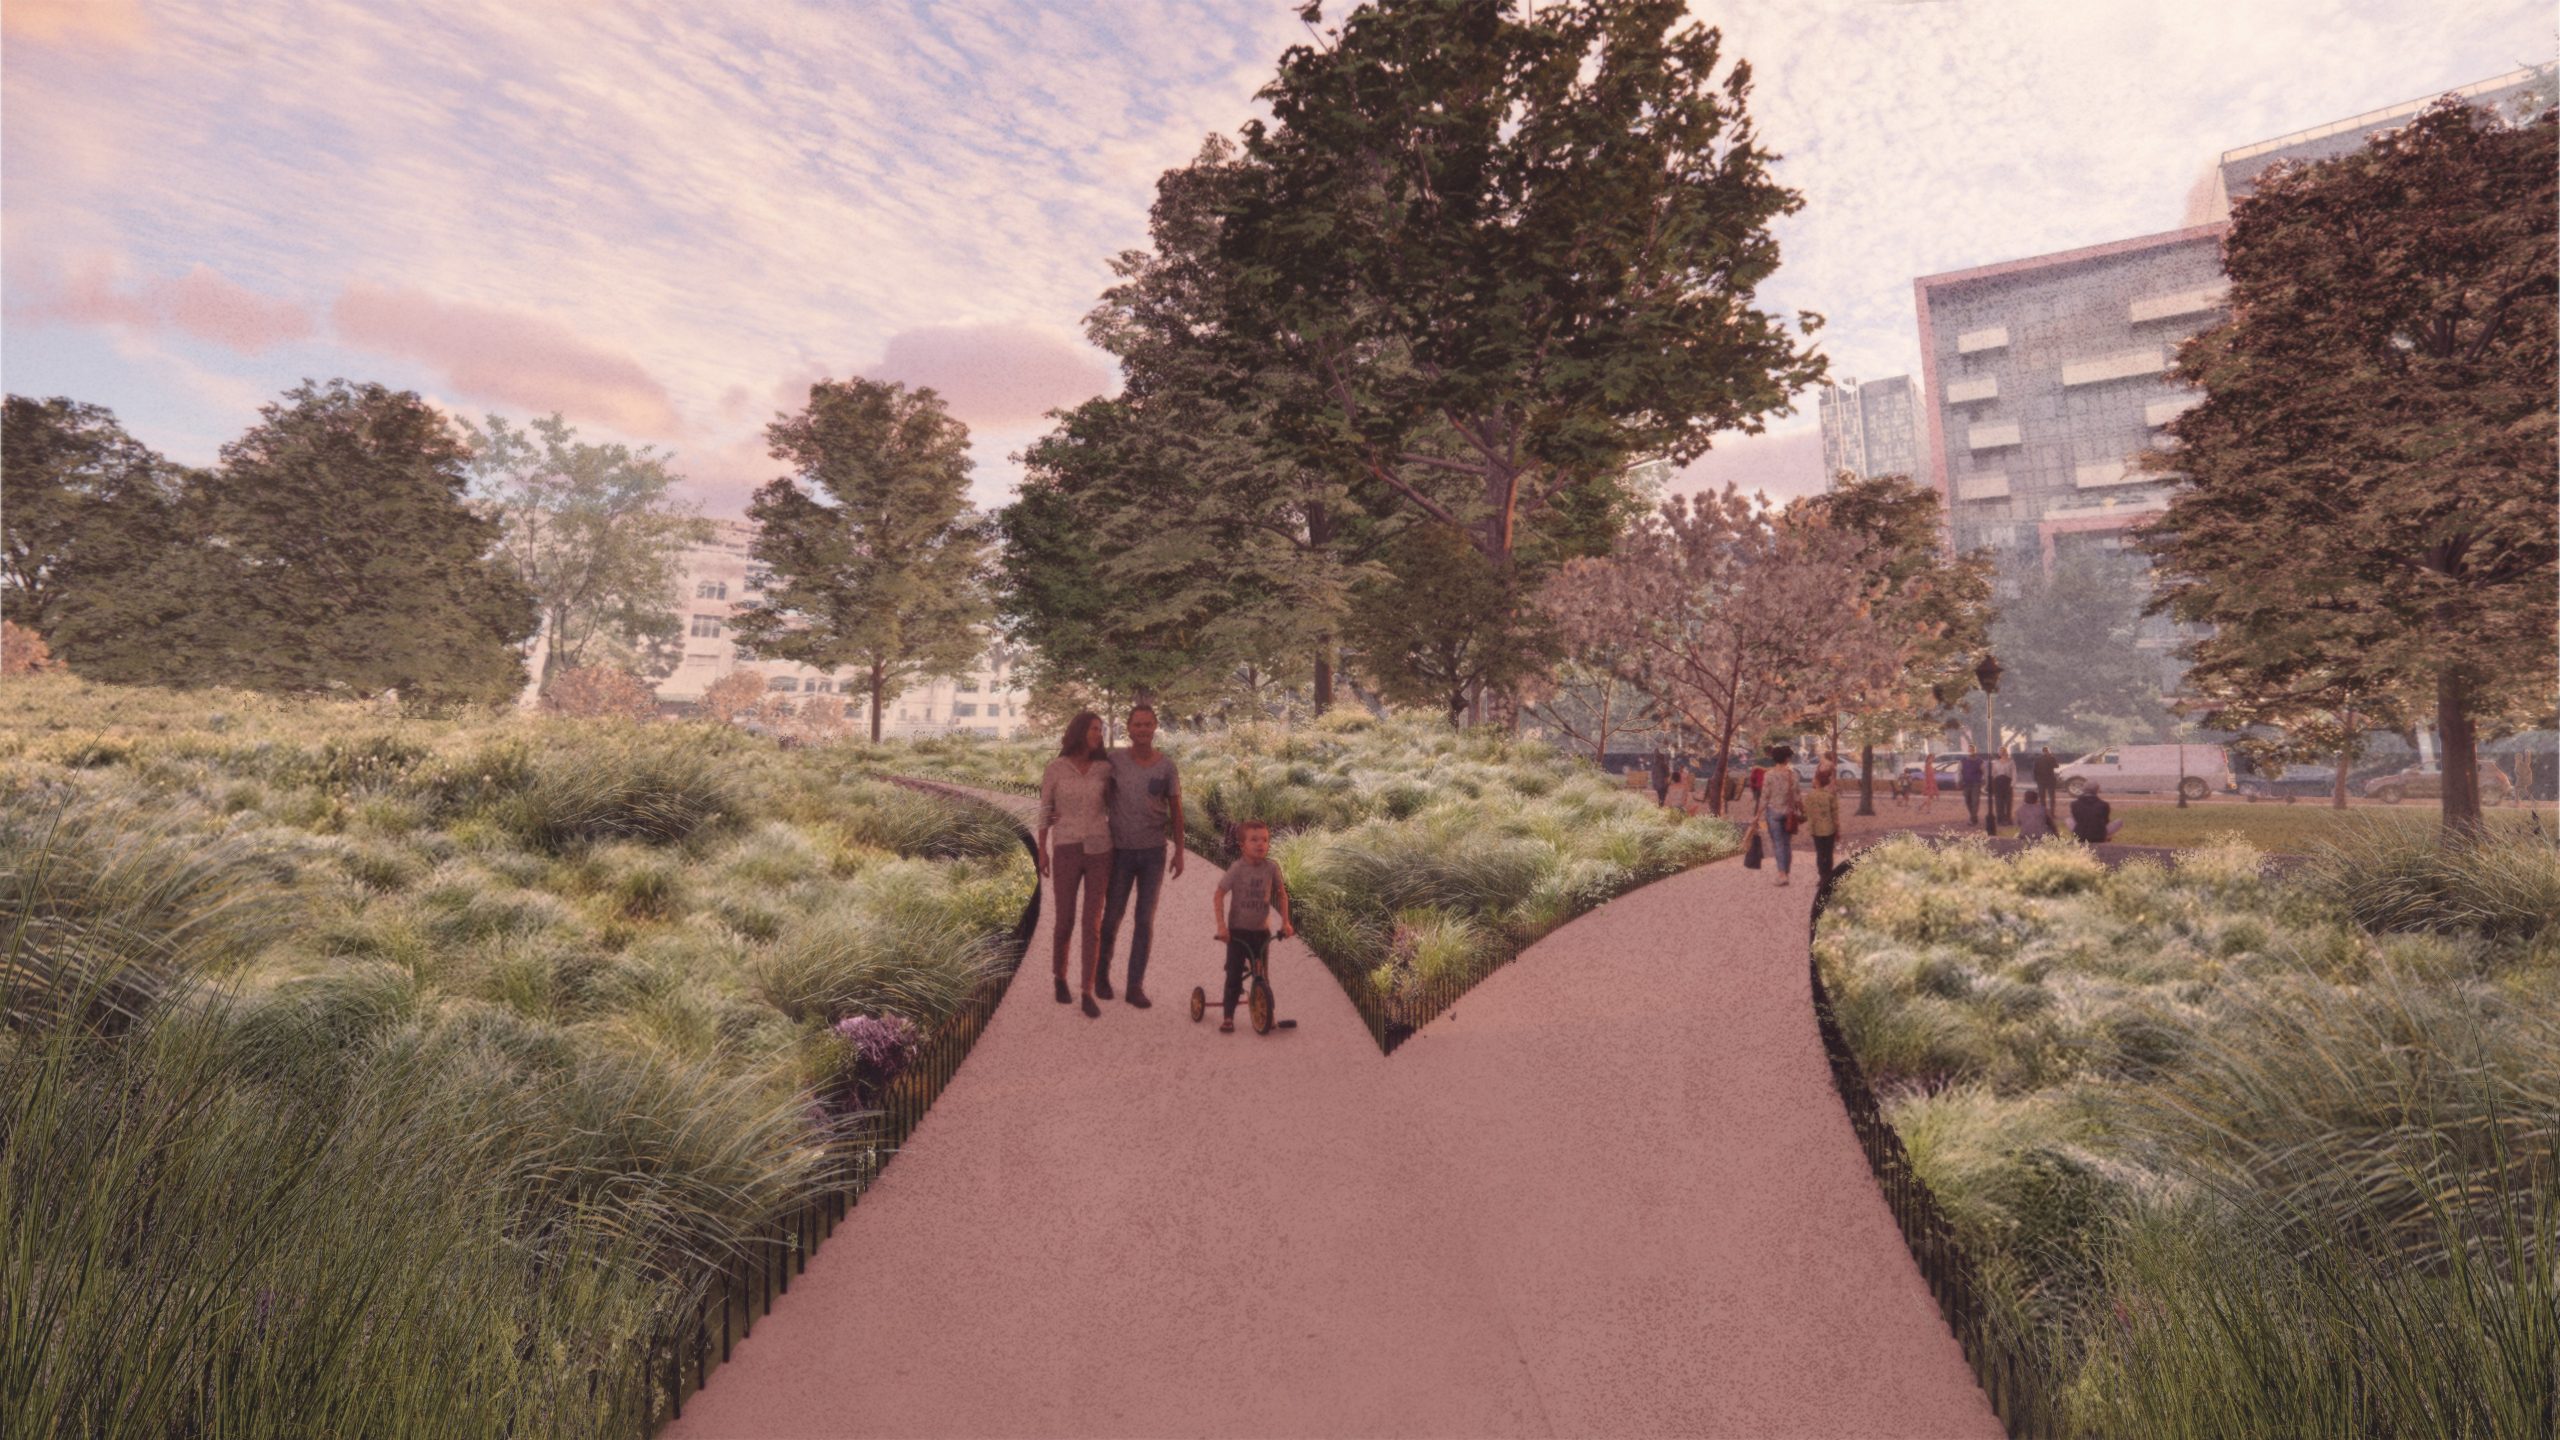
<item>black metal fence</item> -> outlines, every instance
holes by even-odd
[[[884,1088],[858,1130],[848,1137],[836,1185],[810,1198],[743,1249],[735,1263],[705,1276],[668,1324],[634,1349],[638,1352],[609,1403],[613,1417],[645,1438],[681,1415],[684,1405],[790,1286],[819,1244],[841,1223],[923,1119],[985,1029],[1029,946],[1043,896],[1036,877],[1033,892],[999,958],[956,1016],[940,1028]],[[987,803],[947,784],[885,776],[890,782],[966,804]],[[1026,850],[1034,844],[1028,830],[1007,814]],[[599,1372],[589,1383],[599,1388],[606,1378]]]
[[[2004,1318],[1936,1198],[1914,1170],[1898,1135],[1891,1127],[1839,1025],[1817,958],[1809,958],[1810,986],[1821,1039],[1839,1095],[1878,1185],[1932,1294],[2008,1434],[2021,1440],[2044,1440],[2067,1432],[2037,1345]],[[1816,935],[1837,881],[1853,867],[1854,860],[1842,863],[1819,884],[1810,927]]]

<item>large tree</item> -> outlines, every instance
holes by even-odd
[[[968,503],[968,433],[932,390],[858,378],[817,382],[801,412],[779,417],[766,429],[772,455],[794,471],[759,488],[748,510],[757,530],[750,554],[769,573],[759,599],[731,617],[742,648],[758,656],[859,672],[871,709],[871,740],[879,741],[886,706],[922,678],[959,672],[986,647],[989,527]]]
[[[1309,402],[1281,407],[1268,434],[1280,453],[1323,474],[1359,473],[1413,514],[1463,534],[1499,573],[1508,573],[1538,523],[1596,490],[1615,491],[1633,458],[1692,459],[1718,430],[1754,430],[1825,367],[1753,300],[1779,259],[1768,225],[1802,203],[1773,177],[1745,110],[1750,68],[1737,61],[1719,78],[1720,34],[1687,21],[1683,0],[1387,0],[1360,8],[1315,43],[1290,48],[1262,95],[1272,119],[1247,125],[1220,238],[1228,303],[1213,338],[1241,352],[1236,374],[1287,371]],[[1614,521],[1615,495],[1569,518],[1567,529]]]
[[[1860,746],[1860,814],[1873,814],[1873,748],[1876,740],[1912,728],[1933,728],[1945,722],[1974,684],[1973,668],[1989,641],[1992,560],[1985,553],[1958,557],[1947,549],[1941,502],[1935,490],[1901,475],[1863,477],[1842,473],[1826,493],[1803,502],[1804,511],[1868,543],[1863,564],[1879,582],[1875,624],[1903,647],[1898,664],[1843,696]]]
[[[1438,526],[1407,529],[1389,548],[1382,572],[1359,586],[1345,638],[1356,648],[1361,666],[1388,699],[1400,703],[1431,704],[1445,711],[1452,727],[1461,724],[1474,698],[1543,670],[1553,654],[1540,608],[1515,594],[1518,576],[1501,574],[1459,536]]]
[[[126,432],[107,408],[58,397],[41,400],[10,394],[5,400],[5,434],[0,434],[0,614],[41,635],[51,636],[66,591],[126,583],[169,539],[168,512],[183,482],[183,473]]]
[[[2317,671],[2359,691],[2429,690],[2444,757],[2443,822],[2449,837],[2478,833],[2481,823],[2476,748],[2478,717],[2551,693],[2560,526],[2553,507],[2556,234],[2560,123],[2550,111],[2517,126],[2450,99],[2358,152],[2314,166],[2279,169],[2235,207],[2223,261],[2231,279],[2231,319],[2182,345],[2175,370],[2206,396],[2170,426],[2177,448],[2155,463],[2188,479],[2146,539],[2165,577],[2157,604],[2180,618],[2217,627],[2192,648],[2196,662],[2281,683],[2290,674]]]
[[[83,673],[110,680],[232,685],[282,692],[394,689],[430,703],[502,700],[524,686],[520,648],[537,624],[531,597],[509,568],[494,559],[500,526],[467,503],[467,449],[444,417],[414,393],[340,380],[305,383],[261,410],[261,422],[220,450],[220,462],[179,497],[172,523],[180,537],[128,584],[68,598],[60,620],[66,658]]]
[[[2005,733],[2038,735],[2087,748],[2160,737],[2168,721],[2163,653],[2142,646],[2143,608],[2151,584],[2140,556],[2099,550],[2065,549],[2045,568],[2027,567],[2014,577],[2016,595],[2000,604],[1987,638],[2002,667],[1997,709]],[[1968,703],[1968,722],[1983,712],[1978,695]],[[1985,745],[1999,749],[2003,739],[1985,735]]]
[[[676,594],[684,548],[711,539],[711,525],[669,493],[677,478],[653,449],[583,442],[557,413],[519,429],[493,414],[482,428],[466,424],[476,491],[503,522],[500,554],[538,601],[545,647],[540,687],[547,692],[555,676],[584,667],[609,666],[662,676],[680,659],[683,621]]]

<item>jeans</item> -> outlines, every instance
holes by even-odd
[[[1981,818],[1980,811],[1981,788],[1978,782],[1964,785],[1963,795],[1967,810],[1969,823],[1979,823]]]
[[[1771,809],[1764,812],[1764,829],[1776,867],[1781,875],[1789,874],[1791,866],[1791,838],[1787,832],[1785,810]]]
[[[1100,846],[1084,847],[1073,844],[1052,844],[1050,882],[1057,900],[1053,925],[1053,973],[1062,981],[1066,976],[1070,945],[1078,930],[1083,934],[1082,990],[1091,993],[1101,952],[1100,925],[1104,893],[1109,884],[1113,852]]]
[[[1999,825],[2013,825],[2014,781],[2009,777],[1993,777],[1990,788],[1994,817]]]
[[[1243,991],[1250,960],[1259,958],[1267,961],[1268,947],[1272,932],[1267,929],[1248,929],[1230,926],[1225,958],[1225,977],[1222,1003],[1224,1016],[1231,1020]]]
[[[1817,879],[1828,879],[1833,869],[1833,859],[1837,835],[1817,835],[1812,836],[1817,864]]]
[[[1112,853],[1107,905],[1101,923],[1101,976],[1107,981],[1120,923],[1127,908],[1133,882],[1137,893],[1137,907],[1133,921],[1125,988],[1143,994],[1143,978],[1151,951],[1152,924],[1166,869],[1166,850],[1162,844],[1142,849],[1116,848]]]

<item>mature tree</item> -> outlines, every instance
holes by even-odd
[[[1971,670],[1988,644],[1992,563],[1988,555],[1955,556],[1945,547],[1941,500],[1935,490],[1898,474],[1863,478],[1843,472],[1827,493],[1804,502],[1804,509],[1838,529],[1866,540],[1865,570],[1880,582],[1875,623],[1904,648],[1897,664],[1847,697],[1860,747],[1860,814],[1873,814],[1873,749],[1877,737],[1943,724],[1975,682]]]
[[[492,507],[504,525],[500,554],[539,603],[545,649],[541,689],[564,672],[604,664],[662,677],[681,659],[683,616],[676,593],[684,548],[709,541],[713,527],[668,493],[677,479],[654,449],[584,443],[557,413],[519,430],[492,414],[483,429],[465,425],[471,445],[470,467],[479,497]]]
[[[41,400],[11,394],[5,400],[5,434],[0,434],[0,614],[42,635],[50,635],[66,589],[123,585],[170,541],[168,514],[183,474],[122,429],[109,409],[59,397]]]
[[[1878,663],[1868,650],[1880,643],[1872,612],[1882,585],[1864,571],[1865,540],[1809,517],[1800,523],[1777,524],[1756,501],[1727,489],[1668,501],[1623,536],[1613,556],[1570,562],[1552,584],[1568,594],[1557,601],[1607,614],[1634,640],[1626,674],[1680,722],[1706,737],[1717,750],[1709,803],[1721,809],[1732,747],[1810,709],[1844,671],[1863,671]]]
[[[2375,730],[2406,728],[2416,710],[2399,695],[2361,692],[2331,669],[2305,669],[2284,673],[2260,664],[2215,662],[2189,668],[2184,687],[2190,708],[2198,710],[2207,726],[2240,733],[2231,746],[2255,762],[2277,767],[2325,759],[2333,762],[2332,808],[2347,808],[2349,773]]]
[[[805,663],[824,670],[858,669],[871,707],[871,740],[879,741],[886,706],[921,678],[963,670],[984,648],[992,609],[986,595],[988,527],[969,507],[967,433],[932,390],[858,378],[815,383],[801,413],[778,417],[766,430],[772,454],[796,472],[760,487],[748,510],[758,529],[750,553],[770,574],[760,599],[732,615],[741,646],[754,655]]]
[[[2069,548],[2057,554],[2049,569],[2028,569],[2016,576],[2017,595],[2000,606],[1989,631],[1989,646],[2002,665],[1997,714],[2008,732],[2042,734],[2091,748],[2160,736],[2166,723],[2163,654],[2140,646],[2144,599],[2151,586],[2140,556]],[[1977,695],[1967,705],[1968,722],[1981,710]],[[2003,742],[1997,737],[1985,737],[1994,749]]]
[[[532,598],[507,567],[492,560],[500,527],[467,504],[466,450],[444,417],[414,393],[334,379],[303,384],[261,410],[261,422],[222,449],[220,463],[182,496],[173,522],[189,543],[166,550],[133,584],[70,597],[59,620],[66,660],[95,678],[189,684],[221,683],[274,691],[387,690],[431,702],[503,700],[525,684],[519,649],[536,626]]]
[[[1277,409],[1270,435],[1280,452],[1322,474],[1359,473],[1413,513],[1462,534],[1504,575],[1534,527],[1592,490],[1618,492],[1630,459],[1695,457],[1717,430],[1754,430],[1824,367],[1752,299],[1779,259],[1768,224],[1802,202],[1772,178],[1744,108],[1751,73],[1737,62],[1718,83],[1719,33],[1687,22],[1683,0],[1388,0],[1361,8],[1316,43],[1291,48],[1262,94],[1273,118],[1248,125],[1221,238],[1228,302],[1215,339],[1242,352],[1238,372],[1288,371],[1311,402]],[[1615,503],[1601,503],[1574,519],[1604,526]]]
[[[1446,710],[1452,727],[1461,724],[1474,697],[1542,670],[1551,653],[1539,607],[1516,596],[1517,575],[1501,575],[1459,535],[1437,526],[1406,530],[1390,548],[1384,573],[1360,585],[1345,637],[1359,652],[1361,666],[1388,699],[1400,703],[1433,704]]]
[[[2356,153],[2317,166],[2281,168],[2236,206],[2225,246],[2232,318],[2182,345],[2175,370],[2206,396],[2170,426],[2177,448],[2155,462],[2188,478],[2146,540],[2165,575],[2157,606],[2217,629],[2193,647],[2193,659],[2235,673],[2325,673],[2362,692],[2429,689],[2444,757],[2444,824],[2449,837],[2480,830],[2476,721],[2528,690],[2550,694],[2560,527],[2553,508],[2556,221],[2560,121],[2550,112],[2517,127],[2450,99]]]

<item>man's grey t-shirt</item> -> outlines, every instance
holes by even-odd
[[[1124,849],[1160,848],[1168,837],[1172,798],[1177,788],[1177,770],[1171,754],[1159,749],[1149,764],[1141,765],[1127,748],[1114,748],[1107,753],[1116,787],[1109,816],[1113,846]]]

